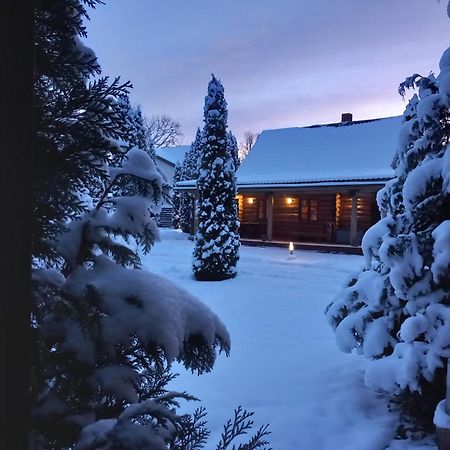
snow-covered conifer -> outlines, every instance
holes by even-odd
[[[197,180],[199,171],[200,159],[201,155],[202,137],[202,131],[198,127],[196,134],[196,136],[190,147],[190,149],[187,153],[185,159],[185,164],[184,175],[186,180]]]
[[[198,128],[195,139],[191,144],[190,149],[187,153],[183,162],[182,173],[183,180],[197,180],[198,176],[202,141],[202,136],[200,128]],[[189,233],[193,233],[194,219],[194,196],[188,193],[180,193],[180,227],[183,232]]]
[[[231,132],[232,131],[228,131],[227,134],[227,150],[233,162],[236,171],[239,168],[240,164],[240,160],[238,154],[238,146],[237,141],[235,137]]]
[[[198,214],[199,226],[195,239],[195,244],[193,268],[196,279],[201,280],[222,280],[236,276],[236,266],[239,255],[239,236],[238,231],[239,223],[237,217],[235,171],[233,161],[227,150],[227,105],[222,84],[212,75],[204,105],[204,123],[201,160],[197,183],[198,197]]]
[[[180,193],[173,189],[172,198],[172,226],[177,229],[180,228],[180,220],[182,211],[181,208],[181,198],[183,194]],[[183,165],[178,161],[175,166],[173,181],[174,188],[176,184],[183,179]]]
[[[136,146],[138,136],[129,131],[130,114],[120,104],[130,84],[109,83],[106,77],[89,82],[89,78],[100,73],[94,53],[82,44],[79,38],[86,35],[82,20],[87,16],[84,4],[92,6],[101,1],[57,0],[51,2],[39,2],[36,8],[36,43],[37,65],[35,90],[36,162],[34,186],[33,273],[33,308],[32,325],[34,341],[30,396],[32,402],[30,449],[173,448],[179,436],[192,430],[192,421],[176,412],[178,399],[192,399],[187,393],[167,392],[166,385],[173,377],[169,369],[173,360],[180,360],[187,367],[200,373],[211,369],[218,350],[229,350],[229,338],[225,327],[210,310],[190,294],[163,278],[141,270],[137,247],[147,253],[159,235],[155,220],[162,203],[164,181],[148,153]]]
[[[381,214],[381,220],[366,232],[362,244],[365,257],[365,268],[351,277],[347,285],[327,308],[327,319],[335,330],[337,342],[341,350],[349,352],[355,349],[369,359],[365,379],[366,385],[393,393],[407,395],[418,392],[420,407],[427,408],[429,414],[433,412],[436,402],[444,396],[444,360],[450,357],[450,151],[450,49],[446,49],[440,61],[440,73],[437,77],[413,75],[400,85],[400,94],[405,95],[405,89],[415,88],[419,91],[410,100],[405,111],[393,165],[395,176],[378,194],[377,199]]]

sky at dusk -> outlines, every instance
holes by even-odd
[[[229,109],[229,126],[239,141],[247,130],[257,132],[267,129],[309,125],[339,121],[342,112],[352,112],[354,121],[402,114],[405,103],[397,93],[398,85],[406,76],[416,73],[427,75],[430,71],[437,72],[440,56],[450,43],[450,21],[446,14],[447,1],[424,0],[105,0],[106,4],[90,12],[91,21],[87,23],[87,43],[96,53],[105,75],[119,76],[133,82],[132,102],[141,105],[144,115],[167,114],[182,123],[185,145],[193,140],[197,126],[202,126],[203,103],[211,72],[223,82]]]

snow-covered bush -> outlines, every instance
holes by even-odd
[[[198,198],[198,214],[199,226],[195,238],[195,244],[193,270],[197,280],[221,280],[234,277],[236,273],[236,266],[239,256],[239,236],[238,231],[239,223],[237,217],[235,169],[231,153],[227,148],[227,105],[222,84],[213,75],[208,87],[208,93],[205,99],[204,112],[204,124],[199,175],[197,182]]]
[[[422,403],[428,400],[432,403],[442,398],[444,389],[444,362],[450,355],[450,109],[450,49],[446,49],[440,61],[440,73],[437,77],[413,75],[400,85],[399,91],[403,96],[407,88],[415,88],[419,91],[409,101],[404,114],[403,124],[399,132],[398,146],[393,163],[395,177],[379,192],[377,198],[382,217],[364,236],[362,244],[365,257],[365,267],[361,272],[352,276],[348,284],[328,307],[326,313],[329,322],[335,330],[337,342],[340,349],[347,352],[355,350],[370,359],[364,379],[368,386],[393,393],[417,392],[422,394]],[[429,412],[434,410],[435,404],[429,406]]]
[[[86,35],[82,20],[87,17],[85,5],[94,6],[99,0],[56,0],[36,3],[36,44],[37,64],[35,90],[36,160],[34,185],[33,270],[33,354],[31,396],[32,401],[30,449],[159,449],[176,448],[181,439],[193,446],[204,434],[196,416],[182,416],[177,413],[178,400],[193,398],[187,394],[167,391],[166,386],[171,379],[170,364],[175,360],[183,362],[186,368],[200,373],[211,370],[218,351],[229,351],[230,343],[227,331],[216,315],[189,293],[165,279],[140,269],[139,251],[148,252],[159,235],[155,220],[161,206],[166,186],[150,155],[139,147],[143,130],[139,125],[139,115],[127,106],[128,83],[120,85],[118,79],[109,85],[107,77],[88,82],[92,76],[101,73],[94,54],[78,38]]]

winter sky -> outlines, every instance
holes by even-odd
[[[166,114],[181,122],[185,136],[184,143],[191,143],[197,127],[202,124],[203,103],[210,74],[214,73],[223,82],[229,107],[229,126],[240,140],[244,132],[339,121],[342,112],[352,112],[355,120],[402,114],[405,104],[397,92],[398,84],[411,74],[437,72],[439,58],[450,42],[450,22],[446,14],[447,1],[429,0],[117,0],[107,0],[90,14],[91,22],[87,24],[88,43],[95,51],[105,74],[131,80],[134,86],[132,101],[141,105],[145,115]]]

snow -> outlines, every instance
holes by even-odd
[[[212,372],[199,376],[192,375],[176,364],[175,371],[181,375],[172,382],[170,389],[187,392],[200,398],[208,411],[208,424],[212,430],[211,443],[218,442],[224,421],[232,416],[233,409],[240,405],[255,412],[255,428],[270,422],[270,445],[276,450],[289,450],[297,448],[320,450],[378,450],[386,448],[392,442],[392,449],[423,448],[393,440],[398,413],[388,411],[388,398],[364,385],[364,371],[368,361],[358,355],[341,353],[336,347],[335,338],[324,316],[324,309],[340,288],[350,273],[365,263],[362,256],[332,254],[295,250],[292,258],[287,248],[242,247],[238,274],[236,278],[220,282],[198,282],[193,279],[191,264],[193,245],[182,232],[171,230],[161,230],[162,241],[156,244],[151,253],[143,258],[143,265],[152,272],[163,274],[198,297],[217,314],[229,330],[233,344],[230,357],[219,356]],[[190,406],[192,410],[199,405],[193,402]]]
[[[103,310],[106,314],[101,321],[104,330],[105,342],[114,343],[127,343],[130,334],[134,334],[146,343],[150,342],[160,346],[164,350],[166,359],[170,362],[179,357],[183,350],[183,346],[191,336],[199,335],[210,348],[218,338],[229,348],[229,335],[223,324],[212,311],[183,289],[175,285],[163,277],[141,270],[127,269],[117,265],[103,256],[98,256],[95,262],[95,270],[78,267],[67,279],[65,287],[68,292],[81,298],[87,286],[91,285],[103,294]],[[139,299],[134,308],[129,307],[131,298]],[[120,286],[110,280],[121,280]]]
[[[170,162],[174,165],[177,163],[182,163],[184,159],[186,154],[187,154],[191,147],[190,145],[178,145],[180,146],[167,147],[163,147],[155,149],[156,156]]]
[[[155,164],[149,155],[144,151],[136,147],[129,150],[120,168],[109,167],[109,172],[112,178],[122,175],[131,175],[148,180],[153,180],[161,186],[162,179],[157,169]]]
[[[436,408],[433,422],[436,426],[441,428],[450,429],[450,415],[447,414],[445,406],[446,400],[441,400],[443,401],[439,402]]]
[[[92,424],[82,429],[80,440],[74,450],[80,450],[92,448],[91,446],[94,442],[98,442],[104,439],[108,433],[108,432],[112,430],[117,423],[117,419],[102,419],[104,420],[99,420]]]
[[[435,240],[433,251],[434,260],[431,269],[434,281],[438,283],[441,277],[445,277],[448,272],[450,265],[450,220],[444,220],[432,233],[432,235]]]
[[[307,182],[368,179],[384,179],[393,177],[392,159],[397,143],[401,122],[401,116],[339,126],[324,125],[315,127],[293,128],[263,131],[252,150],[243,162],[237,173],[238,184],[294,182]]]

